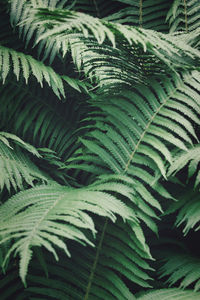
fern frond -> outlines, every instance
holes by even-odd
[[[8,296],[12,297],[17,293],[18,297],[23,299],[27,297],[31,297],[37,299],[43,297],[46,299],[56,299],[63,300],[67,298],[79,300],[83,300],[85,289],[87,284],[89,267],[92,262],[92,258],[95,253],[95,249],[91,247],[76,246],[75,243],[71,245],[71,250],[73,254],[71,258],[66,257],[61,253],[59,253],[60,260],[56,262],[52,261],[52,257],[45,251],[45,259],[48,269],[48,277],[42,276],[44,272],[38,260],[34,257],[30,265],[32,272],[27,278],[28,287],[24,291],[17,275],[16,270],[8,270],[8,272],[1,281],[0,285],[3,291],[1,295],[2,300],[6,300]],[[98,274],[95,279],[96,279],[95,287],[92,291],[91,299],[98,299],[100,294],[106,299],[135,299],[129,290],[125,286],[122,280],[114,274],[112,269],[106,266],[106,261],[112,260],[112,256],[107,258],[102,256],[104,260],[98,269]],[[113,251],[113,254],[116,258],[116,252],[112,250],[112,244],[118,240],[111,241],[110,249],[106,249],[105,254],[108,250]],[[14,279],[12,287],[8,289],[11,279]],[[124,250],[126,249],[122,243],[122,245],[118,244]],[[132,257],[130,257],[130,262],[133,261]],[[120,251],[119,252],[122,256],[124,254]],[[128,249],[129,250],[131,255],[131,249]],[[77,268],[79,271],[77,274]],[[123,237],[123,232],[121,234]]]
[[[177,154],[173,159],[173,163],[170,167],[168,171],[168,175],[174,175],[186,166],[188,167],[188,178],[189,178],[195,174],[197,172],[196,176],[195,187],[197,187],[198,186],[200,182],[199,173],[200,172],[198,166],[199,166],[200,158],[199,159],[200,145],[198,144],[197,144],[186,152],[182,152]]]
[[[160,269],[159,272],[161,274],[160,278],[167,277],[168,277],[167,281],[166,282],[171,285],[173,285],[178,282],[180,287],[185,289],[186,288],[192,284],[194,284],[194,291],[198,291],[200,288],[200,261],[198,257],[197,258],[192,256],[192,255],[177,253],[179,254],[173,253],[166,253],[165,256],[164,260],[165,262]]]
[[[192,115],[196,106],[195,114],[199,114],[199,94],[193,93],[193,89],[175,77],[165,82],[151,81],[151,88],[139,85],[134,87],[134,91],[124,91],[122,97],[116,96],[105,100],[101,97],[99,103],[96,100],[94,112],[88,119],[90,126],[90,132],[84,135],[81,140],[83,145],[83,154],[78,150],[73,159],[68,164],[68,168],[73,167],[82,169],[82,164],[88,172],[94,172],[90,167],[96,159],[102,161],[99,165],[117,176],[126,175],[133,180],[131,187],[133,195],[127,205],[134,209],[139,220],[157,234],[158,230],[154,220],[158,218],[157,211],[163,211],[160,202],[160,196],[168,199],[172,199],[168,192],[163,188],[159,182],[161,174],[166,177],[166,168],[168,164],[172,163],[171,152],[172,148],[181,148],[186,149],[192,141],[187,125],[183,123],[183,118],[188,108]],[[114,178],[108,183],[110,177],[106,174],[106,185],[108,190],[113,186],[117,191],[122,188],[119,181]],[[122,189],[124,195],[127,197],[130,192],[126,186],[126,190]],[[187,119],[192,127],[193,117]],[[190,107],[188,106],[188,101],[194,104]],[[185,97],[185,91],[191,96]],[[98,174],[102,174],[102,169],[100,169]],[[90,123],[96,120],[95,125]],[[192,134],[196,137],[195,133]]]
[[[26,83],[28,83],[28,79],[32,74],[37,80],[43,87],[43,81],[47,82],[49,86],[53,89],[54,92],[60,99],[61,95],[65,96],[63,84],[61,77],[57,74],[55,72],[51,67],[45,65],[41,62],[28,55],[0,45],[0,61],[1,59],[0,66],[1,78],[4,84],[6,79],[11,68],[18,81],[20,76],[24,77]]]
[[[89,211],[101,216],[106,216],[113,221],[117,220],[115,214],[119,214],[124,220],[128,219],[134,221],[135,219],[133,211],[127,207],[115,197],[105,193],[103,188],[99,190],[95,189],[91,190],[83,189],[78,189],[74,190],[56,184],[51,186],[41,186],[21,192],[12,197],[0,207],[1,223],[0,235],[5,238],[1,239],[1,244],[8,240],[15,239],[14,243],[7,254],[6,259],[13,253],[19,253],[20,257],[20,275],[24,283],[27,272],[28,266],[32,256],[32,252],[31,248],[34,246],[44,246],[48,251],[52,252],[55,258],[58,259],[55,248],[56,246],[65,251],[66,255],[70,255],[68,248],[62,238],[74,240],[84,245],[87,244],[93,245],[82,231],[84,229],[89,229],[94,235],[96,231],[92,219],[85,211]]]
[[[174,1],[169,11],[167,16],[167,20],[169,23],[171,32],[178,31],[186,31],[186,32],[195,30],[195,29],[199,28],[200,24],[200,19],[199,15],[200,11],[200,5],[198,0],[190,0],[184,1],[178,0],[174,0]]]
[[[44,33],[39,32],[37,42],[45,41],[44,46],[47,52],[50,46],[50,48],[65,55],[67,51],[71,50],[73,60],[78,70],[82,67],[85,74],[92,82],[96,81],[100,86],[105,85],[110,86],[115,84],[129,84],[130,86],[136,81],[138,77],[142,79],[151,74],[156,74],[160,73],[165,74],[172,70],[177,70],[194,69],[194,61],[198,61],[200,57],[199,51],[189,46],[186,42],[182,42],[172,35],[165,35],[151,30],[139,29],[133,27],[105,21],[80,13],[64,10],[58,10],[38,9],[33,17],[32,14],[28,19],[32,18],[32,22],[38,26]],[[51,22],[51,28],[47,25]],[[51,36],[51,43],[48,42]]]
[[[149,270],[150,268],[143,258],[143,250],[135,245],[136,238],[131,228],[126,226],[119,227],[113,226],[111,222],[107,224],[108,231],[106,235],[101,248],[100,255],[92,282],[89,299],[98,299],[100,294],[106,299],[121,299],[123,300],[133,298],[133,296],[123,281],[121,277],[125,276],[145,287],[150,287],[146,281],[149,277],[144,270]],[[75,299],[84,299],[84,295],[86,295],[86,289],[90,280],[90,271],[92,268],[96,253],[96,249],[91,247],[76,246],[74,242],[70,246],[72,257],[68,258],[63,257],[62,254],[59,255],[60,259],[58,262],[49,264],[52,259],[48,254],[44,255],[47,259],[49,276],[49,284],[48,280],[41,276],[40,277],[27,275],[27,280],[28,286],[27,291],[34,295],[40,294],[41,290],[47,288],[44,292],[46,297],[51,289],[55,299],[59,298],[58,293],[56,297],[56,289],[63,292],[63,296]],[[98,232],[103,229],[100,220],[96,220]],[[33,261],[33,268],[37,272],[42,268]],[[97,233],[96,244],[97,248],[101,235]],[[78,288],[72,283],[79,283]],[[56,274],[56,279],[54,276],[54,285],[53,282],[53,274]],[[66,264],[62,263],[65,258]],[[137,250],[139,254],[136,253],[135,249]]]
[[[40,156],[37,150],[32,146],[24,142],[18,137],[12,134],[4,132],[0,132],[0,188],[2,191],[5,185],[9,192],[12,186],[16,190],[23,189],[24,182],[32,186],[34,185],[34,181],[38,180],[43,182],[48,180],[45,174],[37,168],[37,167],[30,159],[27,154],[23,153],[22,149],[18,146],[9,143],[8,138],[18,144],[24,149],[39,157]]]
[[[170,3],[164,0],[160,0],[155,2],[150,0],[140,2],[136,0],[132,1],[122,0],[116,0],[127,7],[121,9],[115,13],[111,14],[111,12],[107,18],[103,18],[110,21],[119,23],[124,24],[128,24],[134,26],[138,26],[142,27],[146,29],[152,29],[157,31],[168,32],[168,24],[166,24],[165,19],[168,11],[170,7]]]
[[[81,109],[81,103],[74,102],[69,98],[66,103],[58,102],[54,95],[47,90],[40,90],[37,85],[32,84],[31,87],[22,86],[21,82],[16,87],[16,84],[8,82],[0,88],[1,93],[0,122],[1,126],[14,133],[21,136],[25,140],[26,140],[40,148],[50,148],[57,153],[58,156],[64,159],[68,158],[78,146],[75,143],[78,134],[74,134],[79,121],[85,109]],[[76,112],[79,108],[79,113]]]
[[[199,212],[200,212],[199,199],[199,191],[194,191],[190,190],[186,192],[185,191],[177,198],[179,199],[175,205],[175,203],[169,207],[167,213],[171,213],[176,212],[177,214],[175,225],[178,226],[184,225],[183,230],[183,232],[186,236],[191,229],[197,230],[196,231],[200,229],[199,223],[200,219]]]
[[[141,164],[141,156],[143,164],[155,170],[156,165],[163,176],[166,177],[165,165],[163,163],[163,157],[167,161],[171,163],[171,158],[169,146],[170,144],[183,150],[187,150],[189,144],[192,144],[191,134],[196,138],[194,130],[189,133],[188,128],[192,129],[192,122],[195,120],[199,125],[199,121],[195,114],[199,114],[199,99],[199,94],[194,95],[194,99],[190,97],[191,104],[192,102],[194,107],[188,107],[187,98],[185,96],[185,90],[192,90],[175,76],[173,79],[162,82],[154,81],[151,82],[151,89],[139,85],[135,87],[135,91],[123,91],[123,97],[111,97],[108,103],[104,102],[95,104],[102,112],[104,116],[102,120],[98,117],[93,116],[92,119],[97,121],[93,129],[87,137],[82,138],[82,142],[89,151],[97,156],[114,172],[120,173],[124,171],[127,172],[131,163]],[[149,164],[149,159],[152,160],[153,165]],[[183,123],[186,114],[188,118]],[[196,112],[193,111],[196,106]],[[115,136],[112,135],[115,131]]]
[[[177,288],[167,288],[169,289],[164,289],[156,290],[145,293],[145,294],[138,297],[137,298],[137,299],[142,300],[153,300],[157,299],[168,300],[187,300],[189,299],[194,300],[198,300],[200,296],[200,293],[196,293],[191,290],[189,290],[183,291]]]

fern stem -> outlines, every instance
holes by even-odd
[[[104,224],[100,239],[97,249],[95,259],[91,269],[91,272],[89,278],[88,285],[86,291],[86,293],[84,297],[84,300],[88,300],[90,291],[91,289],[91,287],[95,272],[99,257],[102,246],[103,241],[105,233],[108,223],[108,218],[106,218],[106,220]]]
[[[143,15],[143,0],[140,0],[139,3],[139,25],[142,29]]]
[[[184,0],[184,7],[185,21],[185,30],[187,34],[188,32],[188,22],[187,9],[187,5],[186,0]]]

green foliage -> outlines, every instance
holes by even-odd
[[[115,78],[119,77],[116,66],[112,68],[112,62],[125,68],[124,73],[131,72],[130,67],[126,71],[126,63],[119,58],[120,52],[116,56],[114,51],[112,51],[112,60],[110,59],[110,44],[118,49],[118,43],[123,41],[123,46],[122,59],[124,55],[130,55],[130,45],[134,50],[134,57],[132,63],[132,71],[135,71],[135,65],[144,64],[147,72],[150,71],[154,72],[159,61],[161,64],[160,68],[164,73],[166,70],[166,66],[171,69],[186,69],[193,68],[193,59],[198,60],[200,56],[199,52],[180,40],[179,41],[172,35],[166,35],[153,31],[140,28],[136,28],[126,25],[104,21],[91,17],[82,13],[73,12],[66,10],[60,10],[38,9],[33,15],[33,23],[41,28],[43,34],[40,33],[35,43],[37,43],[50,37],[51,48],[57,48],[64,56],[70,47],[71,48],[72,58],[78,69],[79,70],[83,64],[83,69],[89,78],[97,77],[99,84],[101,84],[101,78],[99,74],[101,75],[101,69],[98,62],[98,74],[94,71],[95,64],[103,54],[104,63],[102,71],[115,74]],[[109,52],[109,64],[110,72],[105,66],[106,56]],[[105,40],[109,46],[101,48],[100,46]],[[93,64],[92,71],[92,75],[89,66],[90,62]],[[49,43],[47,43],[46,48],[48,52]],[[105,73],[103,76],[102,80],[105,80]],[[128,76],[124,79],[128,81]],[[51,26],[47,25],[51,22]]]
[[[140,296],[136,299],[143,300],[153,300],[156,298],[166,300],[170,299],[177,300],[185,300],[189,299],[194,300],[198,300],[200,295],[199,293],[194,293],[193,291],[187,290],[189,291],[184,291],[174,288],[172,289],[167,289],[157,290],[150,292],[147,293],[142,296]]]
[[[75,189],[75,190],[57,185],[49,186],[40,186],[20,193],[7,200],[1,208],[1,229],[0,233],[3,238],[1,243],[16,238],[16,243],[10,249],[7,254],[5,259],[7,260],[12,252],[20,253],[20,275],[24,283],[27,272],[28,265],[32,255],[31,246],[43,246],[49,251],[53,253],[55,258],[59,259],[54,249],[55,245],[64,250],[67,255],[70,255],[66,245],[60,237],[64,237],[68,239],[72,239],[84,244],[87,243],[91,244],[88,239],[80,230],[80,228],[86,229],[90,229],[94,235],[95,231],[93,220],[83,211],[91,211],[101,216],[107,217],[115,222],[115,213],[126,219],[134,220],[134,214],[125,206],[110,195],[103,192],[104,188],[96,186],[88,191],[87,189]]]
[[[191,257],[191,255],[179,253],[178,254],[174,253],[169,253],[165,258],[166,263],[160,268],[161,278],[166,276],[169,277],[166,282],[170,284],[170,286],[176,283],[177,282],[179,282],[180,286],[180,288],[185,288],[189,286],[193,283],[195,283],[194,287],[194,291],[198,291],[200,288],[200,271],[199,273],[200,262],[199,258]]]
[[[14,0],[3,0],[0,10],[0,179],[0,288],[2,300],[17,299],[127,300],[132,299],[199,299],[199,253],[196,249],[199,238],[200,219],[199,192],[200,175],[199,166],[200,61],[199,40],[199,4],[197,0],[176,1],[84,0],[32,0],[28,1]]]
[[[170,8],[170,3],[164,0],[155,2],[151,0],[142,1],[132,0],[134,1],[128,0],[117,0],[118,2],[123,3],[125,7],[115,13],[109,15],[104,19],[112,21],[123,24],[128,24],[134,26],[140,26],[147,29],[152,29],[157,31],[168,32],[168,27],[165,21],[166,14]]]
[[[51,86],[56,95],[60,98],[60,95],[64,96],[64,91],[63,84],[61,79],[54,71],[50,66],[46,67],[43,63],[36,60],[32,57],[23,53],[17,52],[4,46],[0,46],[0,60],[1,58],[0,64],[1,68],[0,70],[1,74],[1,78],[4,84],[10,70],[11,65],[13,69],[13,73],[17,76],[16,77],[18,81],[20,75],[24,77],[26,83],[28,83],[28,80],[31,74],[37,79],[41,86],[43,86],[43,80],[47,82],[49,86]]]
[[[169,11],[167,16],[167,20],[169,21],[170,26],[170,30],[171,32],[178,31],[187,31],[185,32],[192,31],[198,29],[200,24],[200,20],[199,13],[200,5],[198,0],[190,0],[186,1],[178,0],[174,0],[172,5]]]
[[[200,182],[200,174],[198,169],[198,165],[200,161],[199,157],[200,145],[198,144],[193,147],[189,149],[188,150],[187,152],[183,152],[179,153],[174,157],[174,161],[172,166],[169,168],[168,173],[170,175],[175,174],[185,167],[187,164],[188,166],[188,179],[190,178],[195,174],[196,179],[195,182],[195,186],[196,188],[199,184]]]

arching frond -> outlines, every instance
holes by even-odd
[[[53,260],[51,255],[46,251],[43,252],[43,258],[41,252],[39,259],[35,247],[33,249],[33,257],[30,263],[30,270],[27,276],[27,288],[23,290],[15,270],[8,270],[0,284],[2,292],[1,296],[3,300],[10,296],[19,295],[25,297],[31,296],[37,299],[42,297],[45,299],[64,299],[69,298],[79,300],[83,300],[90,277],[90,272],[96,252],[95,248],[82,246],[68,240],[68,245],[72,256],[69,258],[59,251],[59,261]],[[142,269],[146,270],[151,269],[144,260],[145,255],[141,248],[137,248],[133,241],[136,240],[134,233],[131,227],[124,226],[120,229],[109,221],[109,232],[102,246],[99,262],[98,262],[89,299],[99,299],[99,295],[112,300],[117,299],[134,299],[134,297],[123,282],[123,273],[132,280],[135,281],[144,286],[149,287],[146,281],[149,277]],[[95,224],[97,220],[97,231],[102,230],[102,225],[100,220],[95,219]],[[15,281],[12,285],[12,288],[8,289],[10,282],[14,276]],[[99,244],[100,234],[97,234],[95,244]],[[136,266],[140,261],[141,267]],[[139,254],[136,253],[135,249],[137,250]]]
[[[193,230],[198,231],[200,228],[199,224],[200,220],[200,214],[199,216],[200,211],[199,198],[199,191],[194,191],[190,189],[187,191],[183,190],[183,192],[178,198],[177,196],[178,200],[177,202],[172,204],[168,209],[166,213],[168,214],[176,212],[177,215],[175,225],[178,226],[184,226],[183,231],[184,235],[187,235],[192,228]]]
[[[37,42],[40,47],[44,48],[44,58],[52,51],[55,53],[61,53],[64,57],[68,51],[71,51],[73,61],[79,71],[83,70],[84,74],[99,86],[107,87],[107,90],[112,87],[116,90],[120,90],[120,85],[132,86],[136,82],[143,81],[149,76],[158,75],[163,75],[172,71],[194,68],[193,63],[199,60],[200,56],[199,51],[189,46],[184,39],[182,42],[172,35],[165,35],[151,30],[147,30],[101,20],[82,13],[73,12],[68,10],[57,10],[39,9],[34,13],[30,13],[28,21],[34,24],[39,28]],[[49,21],[52,25],[49,27]]]
[[[38,42],[50,36],[55,36],[55,42],[66,48],[66,41],[70,39],[70,33],[73,32],[81,33],[87,39],[89,35],[95,37],[99,44],[102,44],[107,38],[114,47],[115,45],[115,35],[120,34],[121,40],[123,37],[126,42],[134,47],[138,47],[145,52],[147,51],[154,55],[158,59],[163,62],[168,66],[173,61],[174,67],[184,68],[187,64],[187,60],[195,57],[195,56],[199,58],[199,52],[191,48],[184,43],[180,44],[176,43],[176,40],[170,35],[166,35],[149,30],[134,28],[134,27],[103,21],[96,18],[90,17],[84,14],[65,10],[55,10],[51,11],[47,9],[38,9],[33,17],[33,22],[39,26],[43,26],[46,28],[45,33],[38,37]],[[48,27],[48,22],[51,21],[51,28]],[[78,36],[75,34],[76,41],[78,44]],[[65,41],[64,45],[61,41]],[[165,48],[168,44],[168,49]],[[182,60],[182,55],[185,58]],[[73,39],[73,34],[71,34],[71,35]],[[151,55],[151,61],[153,58]]]
[[[180,253],[177,254],[173,252],[174,253],[165,253],[165,258],[163,258],[164,263],[163,264],[159,271],[161,275],[160,277],[168,278],[167,283],[171,286],[177,283],[179,283],[179,287],[184,289],[188,287],[192,284],[194,284],[194,291],[199,291],[200,287],[200,260],[198,257],[194,257],[190,254]]]
[[[157,217],[154,210],[163,211],[156,195],[168,198],[171,197],[159,183],[158,180],[161,174],[166,178],[165,167],[172,162],[171,155],[169,155],[171,148],[182,148],[186,151],[189,144],[192,144],[192,138],[191,133],[195,139],[196,137],[195,131],[189,133],[188,128],[192,128],[192,123],[194,119],[198,123],[197,114],[199,110],[199,98],[198,94],[193,98],[188,96],[194,90],[175,77],[165,82],[151,81],[151,88],[135,86],[134,91],[124,91],[123,97],[111,97],[104,102],[102,96],[100,101],[95,103],[96,109],[92,115],[87,119],[90,130],[81,140],[83,147],[83,153],[79,152],[75,155],[74,159],[70,159],[69,168],[81,168],[83,162],[84,168],[90,173],[93,162],[101,161],[100,165],[111,172],[116,174],[115,176],[107,175],[101,176],[103,185],[106,190],[114,189],[117,194],[119,192],[128,198],[131,192],[133,196],[132,200],[126,204],[135,210],[138,218],[148,226],[152,231],[157,232],[157,229],[153,219]],[[122,174],[132,180],[131,191],[128,187],[130,183],[126,182],[126,189],[122,189],[121,180],[117,180]],[[104,234],[105,240],[109,230],[108,227]],[[187,110],[188,119],[183,122]],[[139,281],[132,280],[135,282],[139,285]],[[94,279],[91,286],[96,283]]]
[[[200,109],[199,102],[200,100],[199,95],[194,93],[192,98],[193,89],[177,78],[175,77],[164,82],[152,81],[149,88],[141,85],[135,86],[134,91],[124,91],[122,97],[112,97],[106,102],[101,96],[101,102],[94,104],[101,110],[96,112],[88,120],[87,122],[96,121],[95,126],[91,125],[92,131],[85,137],[82,140],[83,145],[88,149],[87,155],[92,152],[91,163],[93,159],[93,155],[98,156],[111,171],[118,173],[127,172],[134,163],[134,175],[140,164],[147,166],[154,171],[157,167],[165,178],[166,176],[165,161],[171,164],[170,145],[183,150],[187,150],[192,141],[192,135],[196,140],[196,134],[192,126],[193,121],[199,124],[198,114]],[[81,154],[74,159],[84,160]],[[138,175],[139,179],[142,176]],[[183,117],[187,115],[187,118]]]
[[[133,211],[124,205],[121,201],[105,192],[103,187],[98,189],[98,185],[92,189],[77,189],[75,190],[55,184],[48,186],[41,186],[21,192],[12,197],[0,207],[1,223],[0,228],[1,240],[1,244],[11,239],[16,239],[13,245],[9,250],[7,254],[6,259],[13,253],[19,253],[20,257],[20,275],[24,283],[27,272],[27,270],[32,254],[31,248],[34,246],[44,246],[48,251],[52,252],[55,258],[58,259],[55,249],[55,246],[65,251],[66,254],[70,256],[69,250],[63,240],[63,238],[77,241],[83,244],[92,244],[83,232],[83,229],[90,229],[94,235],[96,231],[92,219],[85,211],[89,211],[101,216],[106,216],[113,221],[117,220],[115,214],[120,215],[124,220],[128,219],[132,222],[136,221]]]
[[[39,170],[35,164],[31,161],[27,153],[23,153],[22,148],[30,152],[35,155],[40,156],[37,150],[32,146],[24,142],[18,137],[12,134],[7,133],[3,132],[0,132],[0,190],[4,190],[3,189],[5,185],[9,192],[12,186],[16,190],[23,189],[24,183],[33,186],[35,181],[39,180],[40,181],[47,181],[47,178],[43,172]],[[16,143],[13,145],[9,142],[8,138]],[[21,147],[15,145],[18,143]]]
[[[162,211],[160,203],[160,196],[164,198],[172,198],[158,182],[161,173],[166,178],[165,167],[172,162],[170,152],[172,148],[183,148],[185,151],[192,142],[191,132],[188,132],[188,128],[193,128],[191,123],[194,120],[199,123],[197,116],[199,109],[199,95],[194,94],[193,98],[188,96],[194,90],[175,77],[173,79],[160,83],[157,81],[151,82],[151,88],[139,85],[134,87],[134,91],[124,91],[122,97],[111,97],[105,101],[102,97],[94,105],[99,108],[87,119],[90,130],[81,140],[83,147],[83,154],[79,151],[69,163],[68,168],[82,169],[82,163],[86,171],[93,172],[92,165],[98,161],[98,164],[106,170],[116,174],[115,176],[127,175],[132,181],[131,187],[133,195],[133,201],[127,203],[136,213],[139,219],[143,222],[153,231],[157,233],[157,228],[154,219],[157,218],[156,211]],[[112,186],[117,193],[122,188],[115,177],[109,180],[109,175],[104,175],[105,183],[109,181],[108,190]],[[183,116],[187,114],[188,118],[184,125]],[[126,197],[128,190],[122,192]],[[192,136],[196,137],[194,130]],[[100,169],[99,174],[105,170]],[[98,173],[98,166],[96,170]]]
[[[63,83],[61,77],[57,74],[55,72],[51,67],[45,65],[41,62],[28,55],[0,45],[0,60],[1,58],[0,66],[1,78],[5,84],[5,81],[11,68],[12,68],[12,72],[16,75],[17,81],[22,75],[24,78],[26,83],[28,83],[28,79],[32,74],[37,80],[43,87],[43,81],[47,82],[49,86],[53,89],[54,93],[60,98],[61,95],[64,96],[64,90]]]
[[[27,276],[28,290],[32,295],[39,295],[42,289],[47,297],[48,295],[48,291],[52,291],[55,299],[59,299],[59,295],[56,292],[57,288],[63,293],[63,297],[80,300],[87,296],[87,285],[92,281],[92,285],[88,299],[98,299],[100,294],[106,299],[126,299],[133,298],[133,296],[123,281],[123,275],[130,278],[130,280],[135,281],[140,285],[147,287],[150,285],[146,282],[149,278],[142,269],[137,266],[138,262],[144,261],[141,257],[136,254],[134,248],[130,246],[135,238],[130,227],[128,231],[126,226],[124,226],[124,230],[117,229],[116,231],[115,226],[109,226],[110,229],[109,234],[103,243],[99,259],[95,271],[93,279],[90,274],[96,254],[96,249],[91,247],[76,246],[72,244],[70,248],[72,255],[71,259],[65,258],[65,264],[61,263],[65,257],[61,256],[62,261],[51,264],[50,268],[48,268],[50,282],[44,278],[41,282],[42,276],[37,277],[32,274]],[[57,276],[53,284],[52,278],[56,271]],[[97,247],[100,240],[100,235],[97,235]],[[149,268],[147,264],[143,264],[144,270]],[[49,264],[51,257],[48,257],[47,263]],[[98,226],[98,230],[102,230],[102,226]],[[75,282],[78,286],[77,287],[73,286]],[[98,221],[97,225],[101,225]],[[120,236],[121,242],[118,240]],[[128,239],[130,245],[128,247]]]
[[[197,187],[199,185],[200,181],[200,174],[199,165],[200,159],[199,155],[200,151],[200,145],[198,144],[188,150],[187,152],[183,152],[179,153],[175,156],[173,160],[174,160],[173,163],[169,169],[168,174],[170,175],[175,174],[188,165],[188,179],[196,173],[195,187]]]
[[[148,292],[141,296],[137,297],[137,299],[142,300],[152,300],[156,299],[169,300],[185,300],[189,299],[194,300],[198,300],[200,296],[200,293],[196,293],[191,290],[189,290],[183,291],[177,288],[171,288],[167,289],[164,289],[156,290]]]

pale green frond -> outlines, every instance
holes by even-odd
[[[108,102],[97,103],[96,106],[101,109],[103,118],[95,117],[92,118],[97,121],[95,126],[99,131],[94,129],[82,139],[83,144],[88,148],[89,152],[94,154],[106,163],[107,167],[109,167],[115,172],[126,172],[131,164],[138,163],[139,160],[145,162],[144,156],[152,160],[158,167],[164,177],[165,173],[166,164],[163,158],[172,163],[170,152],[169,144],[173,145],[175,148],[179,148],[187,151],[188,145],[193,143],[187,128],[193,128],[192,122],[196,121],[193,117],[195,106],[189,108],[183,91],[184,83],[178,80],[174,77],[171,81],[167,80],[168,86],[168,92],[164,89],[165,81],[163,84],[156,81],[151,82],[151,88],[145,87],[145,94],[142,93],[142,86],[136,86],[135,91],[128,92],[124,91],[124,97],[110,97]],[[193,100],[190,96],[191,103],[199,102],[199,95],[196,94]],[[183,123],[186,113],[189,118],[191,113],[191,120],[187,118],[184,125]],[[191,133],[195,138],[196,136],[194,129]],[[111,137],[115,131],[116,139]],[[196,115],[200,107],[196,106]],[[151,97],[153,89],[155,95]],[[178,102],[176,99],[176,92],[178,95]],[[192,88],[187,87],[192,93]],[[173,110],[176,104],[176,111]],[[179,103],[181,97],[182,104]],[[144,102],[144,105],[139,105]]]
[[[195,293],[194,291],[190,290],[183,291],[183,290],[176,288],[167,288],[169,289],[152,290],[154,291],[146,292],[146,293],[142,295],[137,297],[137,299],[142,300],[153,300],[157,299],[168,300],[187,300],[189,299],[194,300],[198,300],[200,296],[200,293]]]
[[[198,144],[187,150],[187,152],[181,152],[175,155],[174,159],[173,157],[173,162],[168,171],[169,176],[170,175],[175,174],[188,165],[188,176],[191,177],[197,171],[200,159],[199,157],[200,149],[200,145]]]
[[[6,143],[1,139],[1,132],[0,134],[0,189],[3,190],[4,186],[10,191],[12,186],[16,190],[22,189],[25,183],[29,185],[33,186],[35,181],[43,181],[41,182],[47,181],[47,177],[30,159],[27,153],[23,153],[22,149],[18,146],[15,145],[12,147]],[[23,148],[29,151],[33,154],[39,154],[33,146],[29,146],[29,145],[25,143],[21,145]],[[16,136],[9,134],[5,133],[6,138],[14,136],[14,141],[18,140],[24,142]],[[5,138],[3,134],[2,133],[3,138]]]
[[[93,223],[91,218],[86,218],[82,211],[90,211],[101,216],[106,216],[114,222],[116,219],[115,214],[119,214],[124,220],[128,219],[133,220],[133,211],[127,207],[119,200],[105,192],[103,187],[98,191],[96,190],[90,191],[86,189],[70,189],[57,184],[50,186],[41,186],[21,192],[12,197],[4,204],[0,207],[1,223],[1,236],[6,236],[1,241],[1,243],[11,239],[17,239],[8,253],[7,258],[14,251],[20,255],[20,275],[24,283],[27,272],[28,265],[30,261],[33,246],[43,246],[48,249],[46,242],[50,243],[53,248],[57,246],[65,251],[69,255],[66,245],[61,238],[65,238],[77,241],[83,244],[88,244],[93,245],[86,236],[80,229],[83,227],[94,231]],[[69,218],[63,223],[56,222],[59,215],[65,217],[70,215],[74,216],[73,221]]]
[[[134,81],[142,80],[149,74],[164,74],[168,73],[172,70],[181,70],[194,69],[193,63],[199,60],[200,55],[198,50],[192,48],[184,41],[178,40],[172,35],[166,35],[150,30],[140,29],[125,25],[105,21],[80,13],[67,10],[57,10],[39,9],[34,16],[30,13],[28,21],[32,18],[32,22],[41,28],[45,29],[44,34],[38,34],[38,42],[51,39],[52,49],[57,47],[57,51],[66,54],[66,45],[70,45],[69,49],[71,51],[74,62],[79,71],[82,69],[87,76],[92,82],[97,81],[98,86],[109,88],[117,84],[131,86]],[[47,52],[50,45],[47,40],[45,47]],[[51,22],[51,27],[48,26],[48,22]],[[127,56],[129,56],[129,61],[127,64]],[[64,45],[65,49],[62,49]]]
[[[51,67],[45,66],[42,62],[38,61],[29,55],[20,52],[16,52],[15,50],[2,46],[0,46],[0,55],[2,58],[2,63],[0,67],[1,76],[4,84],[9,72],[11,69],[19,80],[19,75],[23,76],[27,84],[30,76],[33,75],[37,80],[42,87],[43,81],[46,81],[51,88],[52,88],[56,95],[60,98],[61,94],[64,98],[65,94],[64,93],[63,83],[61,77],[57,74],[55,72]]]

